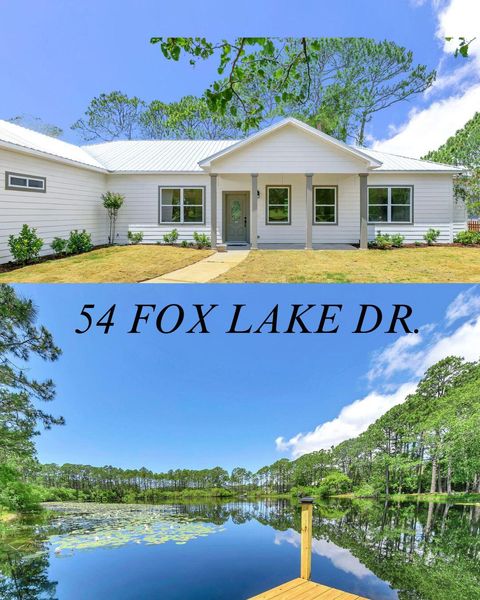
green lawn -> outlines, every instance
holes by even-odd
[[[244,261],[216,279],[215,282],[238,283],[258,283],[262,282],[279,283],[452,283],[480,283],[480,248],[460,247],[423,247],[421,248],[406,248],[387,251],[372,250],[360,251],[325,250],[316,251],[294,250],[262,250],[252,251]]]
[[[480,283],[480,248],[446,247],[424,247],[382,251],[374,250],[360,251],[326,250],[316,251],[294,250],[264,250],[252,251],[244,261],[213,281],[217,282],[238,283],[401,283],[437,282],[442,283]],[[203,250],[155,245],[109,247],[68,258],[40,263],[0,274],[0,283],[130,283],[144,281],[192,264],[212,254],[212,250]]]
[[[184,267],[194,263],[212,254],[212,250],[202,250],[155,245],[133,245],[129,246],[118,246],[99,249],[83,254],[71,257],[43,262],[0,274],[0,283],[133,283],[147,280]]]

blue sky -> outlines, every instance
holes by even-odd
[[[3,0],[0,24],[0,57],[4,84],[0,100],[0,118],[8,118],[20,114],[29,114],[59,125],[65,130],[65,140],[79,142],[77,135],[68,128],[82,114],[91,98],[100,93],[118,89],[146,100],[158,99],[172,101],[186,94],[201,94],[215,76],[214,63],[200,65],[193,69],[186,64],[174,64],[163,59],[159,48],[148,43],[151,35],[201,35],[213,39],[250,35],[368,36],[378,39],[388,38],[412,50],[417,61],[439,69],[439,83],[432,92],[378,114],[368,132],[370,143],[383,149],[417,156],[442,142],[469,118],[480,104],[480,53],[476,45],[468,62],[452,58],[452,48],[444,43],[444,35],[468,35],[480,18],[477,14],[480,4],[474,0],[406,0],[393,2],[385,0],[340,0],[334,3],[309,0],[294,3],[286,0],[246,0],[241,3],[210,1],[161,2],[150,0],[132,2],[107,0],[102,2],[62,0]]]
[[[57,363],[32,362],[31,375],[53,378],[57,385],[57,397],[50,409],[66,417],[67,426],[43,433],[37,440],[40,461],[71,462],[128,467],[144,466],[156,470],[181,467],[202,468],[219,464],[229,469],[239,464],[255,469],[284,456],[294,456],[356,435],[392,405],[404,399],[426,367],[450,352],[478,359],[480,327],[480,291],[457,285],[346,285],[290,285],[281,287],[268,285],[142,286],[115,286],[23,285],[16,288],[35,302],[39,309],[39,321],[49,327],[64,353]],[[285,308],[291,303],[344,303],[340,332],[335,335],[224,335],[221,328],[232,303],[247,303],[252,320],[262,319],[277,301]],[[176,334],[163,337],[152,328],[139,335],[125,335],[135,303],[152,303],[162,306],[172,302],[188,306],[194,303],[218,303],[222,308],[212,323],[213,333],[206,335]],[[419,335],[351,335],[353,317],[360,302],[376,302],[387,310],[393,302],[412,304]],[[116,301],[118,317],[110,333],[74,334],[74,328],[84,325],[78,314],[84,304],[96,304],[99,315]]]

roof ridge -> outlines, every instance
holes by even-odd
[[[194,143],[203,142],[207,143],[218,142],[230,142],[233,144],[242,140],[226,139],[167,139],[163,138],[161,139],[149,139],[127,140],[112,140],[103,142],[88,144],[84,144],[78,147],[83,148],[88,148],[94,146],[101,146],[116,143],[122,143],[157,142],[189,142]]]

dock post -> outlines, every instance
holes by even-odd
[[[302,579],[309,580],[311,576],[311,565],[312,543],[312,532],[313,510],[313,498],[301,498],[301,563],[300,576]]]

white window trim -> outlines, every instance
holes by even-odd
[[[159,210],[159,224],[166,225],[183,225],[192,226],[205,224],[205,186],[185,185],[181,186],[159,186],[158,196]],[[184,190],[189,190],[191,189],[200,189],[202,193],[202,221],[184,221]],[[176,206],[178,205],[162,204],[162,190],[179,190],[180,192],[180,215],[180,221],[162,221],[162,206],[168,207],[169,206]]]
[[[334,185],[314,185],[313,188],[313,224],[321,226],[334,226],[338,225],[338,186]],[[316,199],[316,193],[315,193],[317,189],[333,189],[335,194],[334,211],[334,217],[335,217],[333,222],[321,221],[317,221],[316,216],[316,206],[332,206],[331,204],[317,204]]]
[[[265,201],[266,207],[266,224],[276,226],[276,225],[283,226],[291,224],[291,186],[286,184],[280,185],[270,184],[266,186],[266,197]],[[277,204],[270,204],[269,199],[269,189],[286,189],[288,193],[288,204],[287,202],[288,217],[287,221],[270,221],[269,216],[269,208],[277,206],[278,207],[283,207],[283,205]]]
[[[405,185],[399,184],[392,185],[386,184],[388,185],[369,185],[368,188],[367,204],[368,216],[368,224],[375,225],[388,225],[409,224],[413,224],[414,194],[414,186],[406,184]],[[406,189],[410,189],[410,202],[408,205],[402,204],[392,204],[391,197],[391,191],[396,188]],[[387,203],[370,205],[369,200],[369,190],[374,188],[387,189]],[[391,217],[392,213],[392,206],[400,206],[404,207],[408,206],[410,209],[410,216],[409,220],[403,221],[393,221]],[[370,206],[387,206],[387,221],[370,221]]]
[[[24,191],[42,193],[46,193],[46,178],[39,176],[35,176],[13,172],[5,172],[5,189],[15,191]],[[22,178],[26,180],[26,185],[19,185],[12,182],[12,178]],[[42,187],[35,187],[29,186],[29,181],[36,181],[42,183]]]

